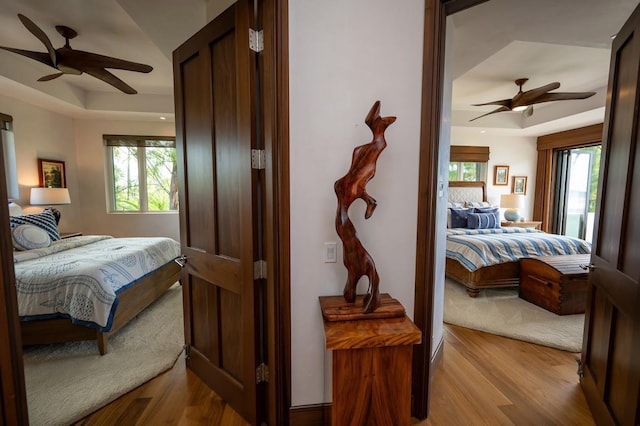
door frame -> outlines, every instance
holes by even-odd
[[[418,188],[414,317],[414,322],[422,332],[422,343],[414,346],[412,376],[412,416],[421,419],[427,418],[429,410],[429,386],[431,378],[442,355],[442,342],[433,342],[433,325],[435,277],[436,264],[439,254],[432,249],[437,235],[436,215],[431,213],[438,210],[438,164],[441,147],[439,138],[442,112],[442,102],[444,79],[446,20],[447,16],[489,0],[425,0],[425,15],[424,19],[421,121]],[[435,353],[433,345],[437,345]]]
[[[22,351],[22,343],[19,323],[14,271],[13,267],[7,268],[3,265],[13,265],[13,250],[8,226],[9,222],[9,212],[4,163],[1,159],[4,158],[2,147],[2,138],[0,134],[0,200],[4,200],[0,205],[0,223],[2,223],[0,246],[0,257],[1,261],[0,272],[0,306],[5,307],[0,312],[0,337],[5,343],[0,348],[0,424],[28,425],[28,415]]]
[[[260,56],[263,87],[263,102],[264,146],[267,165],[265,169],[265,250],[265,259],[267,263],[267,335],[274,338],[268,338],[268,364],[270,368],[270,379],[268,385],[267,417],[271,425],[288,425],[290,420],[291,398],[291,380],[290,247],[289,102],[288,0],[263,0],[262,9],[262,17],[264,36],[264,54]]]

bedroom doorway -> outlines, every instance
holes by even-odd
[[[431,0],[426,2],[425,19],[422,120],[420,163],[418,219],[418,231],[416,279],[416,305],[415,312],[416,322],[431,340],[416,351],[414,359],[419,359],[414,365],[414,415],[424,419],[428,415],[429,393],[429,377],[433,373],[441,355],[438,339],[433,338],[437,334],[440,308],[437,303],[442,290],[438,286],[437,281],[443,274],[442,258],[445,254],[440,249],[443,244],[439,229],[443,222],[432,212],[442,210],[438,207],[447,201],[443,197],[446,172],[440,165],[447,161],[448,129],[441,130],[440,125],[451,121],[445,106],[443,109],[442,103],[447,101],[446,93],[443,97],[451,76],[445,69],[445,59],[444,48],[446,35],[445,22],[447,16],[462,10],[486,2],[482,0]],[[610,341],[610,328],[599,328],[600,333],[596,340],[605,343]],[[626,194],[614,194],[614,198],[619,201],[630,196],[628,191]],[[626,122],[622,132],[629,132],[631,122]],[[637,67],[630,73],[637,78]],[[599,387],[600,394],[596,398],[602,397],[603,388]],[[442,137],[444,147],[439,145]],[[608,311],[610,320],[612,311]],[[624,357],[629,352],[624,350]]]

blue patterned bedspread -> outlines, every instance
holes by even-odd
[[[546,233],[538,230],[514,227],[491,229],[467,229],[459,228],[447,229],[446,257],[457,260],[467,269],[472,272],[482,267],[518,260],[523,257],[580,254],[587,254],[591,252],[591,246],[588,242],[572,237]]]
[[[102,331],[109,331],[112,325],[113,317],[118,304],[117,294],[180,255],[180,244],[169,238],[156,237],[152,238],[115,238],[108,236],[80,236],[53,242],[50,247],[14,253],[14,258],[19,314],[22,321],[61,317],[70,318],[74,323],[96,328]]]

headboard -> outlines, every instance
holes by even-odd
[[[469,181],[449,181],[449,194],[448,201],[451,203],[463,203],[469,201],[486,201],[486,186],[484,181],[471,182]]]

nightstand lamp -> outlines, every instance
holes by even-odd
[[[36,188],[31,188],[30,201],[30,205],[36,205],[49,206],[56,218],[56,222],[59,223],[61,214],[58,210],[52,207],[55,205],[67,205],[71,203],[68,188],[49,188],[38,187]]]
[[[504,216],[507,221],[515,222],[521,219],[521,217],[518,209],[522,209],[524,205],[524,196],[519,194],[502,194],[500,200],[500,207],[505,208]]]

